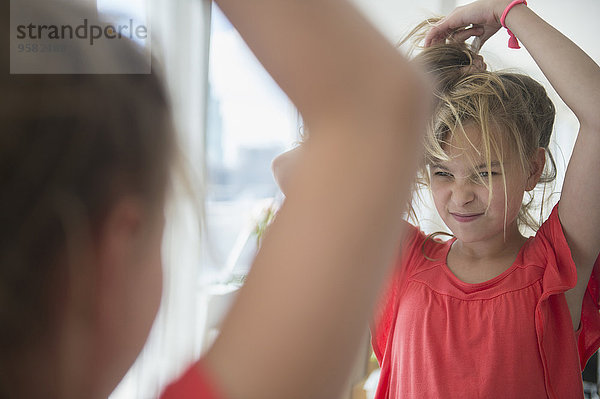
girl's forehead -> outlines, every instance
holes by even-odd
[[[488,161],[483,157],[478,157],[470,158],[464,155],[453,157],[446,160],[434,160],[430,164],[430,168],[440,168],[456,172],[463,171],[464,174],[469,174],[477,170],[488,169]],[[490,157],[489,164],[492,169],[497,168],[501,168],[506,162],[506,160],[500,160],[496,157]]]
[[[484,141],[481,127],[477,124],[473,122],[467,122],[463,124],[462,129],[458,128],[454,131],[448,133],[442,145],[446,151],[453,149],[457,149],[462,151],[479,149],[482,145]],[[497,136],[496,132],[488,130],[491,135]]]
[[[469,122],[463,125],[463,129],[449,134],[441,144],[441,148],[448,159],[441,162],[449,162],[454,161],[458,162],[469,161],[467,162],[478,164],[503,160],[510,157],[509,146],[505,144],[505,139],[498,128],[491,127],[486,133],[490,136],[485,139],[480,127],[475,123]],[[486,154],[485,147],[489,148],[489,160]]]

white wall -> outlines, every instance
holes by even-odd
[[[596,62],[600,64],[600,42],[595,21],[600,15],[600,0],[578,0],[567,3],[561,0],[531,0],[528,5],[543,18],[567,36],[587,52]],[[417,23],[430,16],[446,14],[457,5],[463,5],[471,2],[462,0],[410,0],[352,0],[367,15],[390,41],[395,43]],[[494,69],[509,68],[516,68],[541,81],[547,82],[525,50],[513,50],[507,48],[508,35],[504,32],[499,32],[486,43],[481,52],[490,67]],[[556,106],[565,107],[561,103]]]
[[[389,38],[392,42],[396,42],[415,25],[419,22],[431,16],[442,15],[454,8],[455,0],[414,0],[410,1],[404,0],[352,0],[356,5],[369,17],[385,36]]]

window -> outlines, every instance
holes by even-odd
[[[256,249],[256,237],[253,233],[262,212],[276,200],[279,192],[271,172],[270,164],[274,157],[291,146],[297,139],[299,128],[299,118],[296,109],[256,59],[235,29],[224,16],[217,6],[213,4],[211,26],[211,42],[209,60],[209,84],[206,141],[207,176],[206,227],[206,258],[203,265],[209,282],[223,282],[243,276],[248,270]]]
[[[146,24],[147,20],[147,0],[132,0],[125,2],[117,0],[96,0],[97,8],[100,15],[111,15],[110,21],[120,24],[124,23],[126,26],[130,19],[139,24]],[[143,45],[146,43],[134,37],[133,40]]]

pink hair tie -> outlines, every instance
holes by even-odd
[[[515,5],[522,4],[527,5],[526,0],[514,0],[507,6],[502,15],[500,19],[500,22],[503,27],[506,28],[509,35],[508,47],[514,49],[519,49],[520,47],[517,39],[515,36],[505,24],[505,19],[508,13]]]

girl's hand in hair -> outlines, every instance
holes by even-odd
[[[510,0],[481,0],[467,5],[458,7],[451,12],[448,16],[442,19],[439,23],[432,27],[425,37],[425,47],[437,44],[442,44],[448,39],[452,41],[464,41],[474,36],[476,37],[473,45],[476,51],[492,36],[501,28],[500,19],[505,8],[510,4]]]

